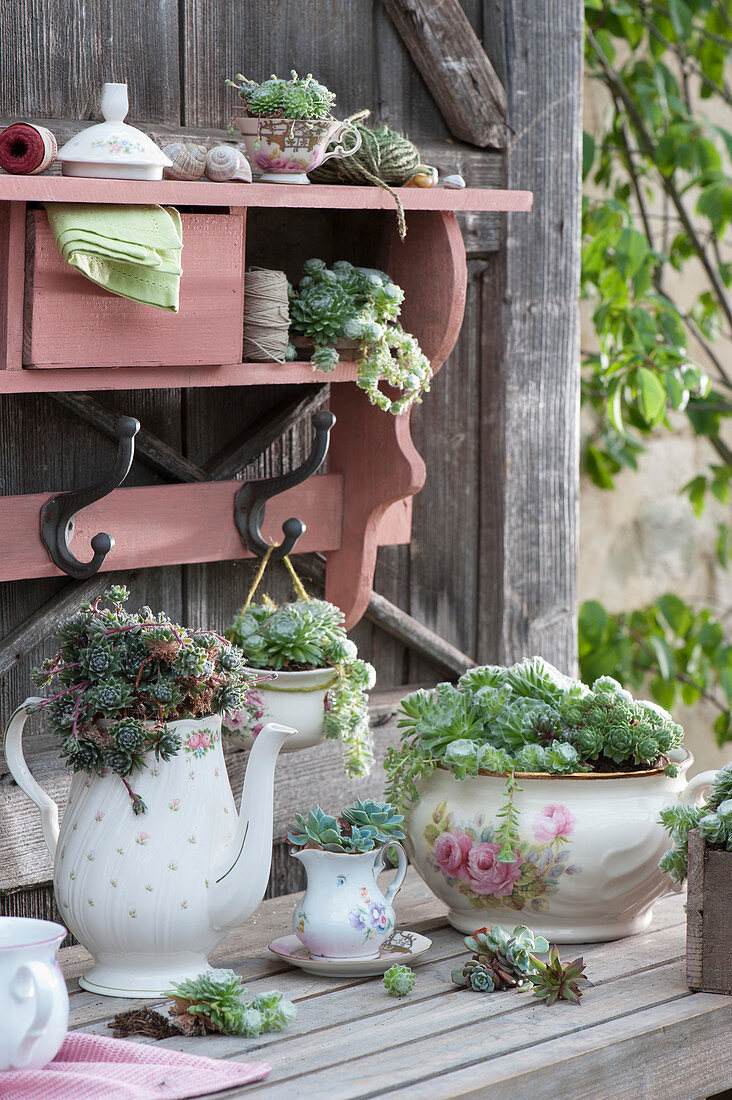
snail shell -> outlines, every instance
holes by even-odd
[[[466,187],[465,179],[459,174],[453,174],[445,177],[443,181],[443,187],[450,189],[462,189]]]
[[[163,174],[165,178],[179,180],[194,180],[199,178],[203,175],[206,165],[206,147],[200,144],[185,142],[176,142],[166,146],[163,151],[173,163],[170,167],[165,168]]]
[[[206,156],[205,171],[208,178],[214,181],[221,182],[232,180],[247,182],[252,182],[252,174],[250,165],[245,156],[237,149],[231,146],[218,146],[210,149]]]

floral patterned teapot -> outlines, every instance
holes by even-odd
[[[395,917],[392,902],[403,882],[407,868],[407,857],[399,842],[392,841],[375,849],[361,854],[342,853],[306,848],[291,854],[305,866],[307,877],[307,891],[293,913],[293,930],[314,958],[339,959],[377,959],[382,943],[395,929]],[[388,848],[396,850],[398,859],[396,875],[383,894],[377,882],[377,875],[385,868],[385,854]]]
[[[161,996],[174,981],[182,981],[208,968],[207,955],[223,940],[228,930],[242,923],[260,905],[268,880],[272,851],[274,769],[280,749],[295,729],[269,723],[260,733],[250,755],[238,815],[228,778],[222,749],[220,716],[171,721],[168,728],[180,738],[181,750],[167,761],[156,761],[151,754],[135,780],[136,790],[146,807],[144,813],[135,814],[120,775],[75,773],[60,831],[57,805],[31,776],[22,753],[22,731],[28,714],[44,700],[31,698],[15,711],[5,733],[4,752],[12,777],[40,809],[45,841],[54,859],[54,884],[57,903],[68,929],[94,955],[94,965],[80,980],[81,986],[96,993],[133,997]]]

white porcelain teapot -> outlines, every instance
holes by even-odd
[[[55,861],[54,884],[58,907],[71,933],[94,955],[94,965],[79,981],[84,988],[100,994],[147,997],[164,993],[173,981],[181,981],[208,968],[207,957],[232,928],[242,923],[260,904],[266,888],[271,864],[274,769],[280,748],[297,730],[276,724],[265,725],[252,748],[237,816],[223,754],[220,716],[180,720],[167,724],[181,739],[181,750],[165,763],[149,754],[145,769],[135,775],[135,788],[147,806],[146,812],[134,815],[126,789],[117,774],[75,773],[60,831],[57,805],[31,776],[22,753],[22,731],[29,712],[43,700],[30,697],[12,715],[5,734],[4,751],[11,776],[40,809],[45,841]]]

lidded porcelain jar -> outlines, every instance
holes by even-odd
[[[68,176],[119,179],[162,180],[163,167],[170,167],[173,163],[145,133],[123,121],[129,110],[127,83],[104,83],[100,109],[105,121],[84,130],[74,136],[60,149],[57,159],[62,165],[62,174]]]

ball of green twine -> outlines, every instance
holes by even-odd
[[[362,142],[360,149],[351,156],[343,158],[333,158],[310,173],[309,177],[313,182],[327,184],[339,183],[356,185],[371,184],[383,187],[396,199],[400,238],[406,236],[406,226],[403,208],[399,197],[391,188],[403,186],[421,163],[419,151],[409,139],[385,126],[373,130],[355,121],[369,112],[364,112],[350,118],[361,136]]]

